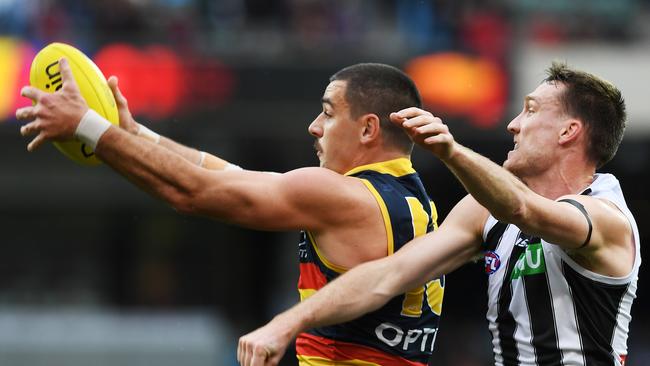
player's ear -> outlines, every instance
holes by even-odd
[[[575,140],[581,133],[584,129],[583,123],[579,119],[571,118],[565,121],[563,126],[559,132],[558,141],[559,144],[562,145]]]
[[[365,144],[369,143],[378,139],[380,135],[380,130],[381,126],[379,117],[373,113],[369,113],[371,114],[366,114],[360,117],[362,126],[361,133],[361,143]]]

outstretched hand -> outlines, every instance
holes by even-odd
[[[137,135],[139,127],[138,124],[133,117],[129,109],[127,100],[121,92],[118,86],[118,78],[115,76],[110,76],[108,80],[108,84],[114,96],[118,110],[119,118],[119,126],[130,133]]]
[[[433,153],[439,159],[444,160],[452,155],[454,147],[454,137],[449,131],[448,126],[442,122],[440,118],[434,116],[429,112],[415,107],[411,107],[391,114],[390,117],[391,121],[404,129],[412,140],[417,144]]]
[[[274,366],[279,363],[287,348],[294,336],[291,332],[286,330],[286,324],[277,317],[266,325],[240,338],[238,346],[237,355],[238,362],[243,366]]]
[[[62,88],[54,93],[48,93],[31,86],[25,86],[21,91],[21,95],[30,99],[34,102],[33,106],[24,107],[15,111],[17,119],[28,123],[21,127],[21,134],[24,136],[37,135],[26,147],[30,152],[35,150],[48,140],[61,141],[72,139],[80,120],[88,110],[87,104],[81,95],[67,60],[63,57],[59,62],[60,71],[62,79]]]

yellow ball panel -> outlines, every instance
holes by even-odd
[[[62,87],[62,84],[58,60],[63,57],[68,60],[75,80],[82,95],[89,107],[115,125],[119,125],[119,117],[115,100],[105,78],[97,66],[86,56],[82,52],[71,46],[60,43],[52,43],[41,50],[35,57],[32,63],[30,73],[30,85],[47,92],[54,92]],[[71,160],[84,165],[96,165],[101,163],[92,150],[84,144],[76,140],[63,142],[54,142],[55,147]]]

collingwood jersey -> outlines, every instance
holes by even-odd
[[[606,199],[614,203],[627,218],[633,230],[635,247],[635,260],[631,272],[625,277],[609,277],[592,272],[580,266],[558,246],[521,232],[516,226],[503,223],[490,216],[484,228],[485,269],[488,276],[488,308],[487,317],[493,338],[493,347],[496,365],[606,365],[619,366],[624,364],[627,351],[628,328],[631,317],[631,308],[636,292],[638,271],[641,261],[639,235],[635,221],[625,202],[618,180],[611,174],[597,174],[592,184],[582,193],[595,197]]]
[[[444,277],[430,281],[425,285],[392,299],[382,308],[346,323],[312,329],[298,336],[296,342],[297,357],[301,365],[418,366],[425,366],[432,352],[437,332],[444,290]],[[409,160],[402,158],[355,168],[345,175],[360,178],[374,196],[380,208],[387,235],[389,256],[415,237],[434,230],[437,217],[435,207],[427,195],[417,173],[413,169]],[[298,289],[303,300],[345,271],[320,255],[318,245],[310,232],[302,232],[299,246],[300,274]],[[363,241],[362,237],[353,240]]]

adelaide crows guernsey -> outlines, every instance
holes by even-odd
[[[621,277],[608,277],[585,269],[572,259],[561,247],[523,233],[515,226],[500,222],[490,215],[484,228],[485,254],[485,268],[488,275],[488,308],[487,317],[492,334],[495,365],[566,365],[623,365],[627,354],[627,340],[632,304],[636,292],[638,272],[641,261],[639,235],[635,221],[625,202],[618,180],[611,174],[597,174],[592,184],[582,194],[605,199],[615,204],[628,220],[633,232],[635,247],[635,258],[632,270],[628,275]]]
[[[392,299],[382,308],[346,323],[312,329],[298,336],[296,342],[297,355],[300,365],[361,365],[365,366],[380,365],[384,366],[399,365],[426,365],[435,341],[442,304],[444,289],[444,276]],[[437,216],[435,207],[426,193],[418,175],[413,169],[409,160],[403,158],[362,166],[350,170],[346,175],[361,179],[376,199],[379,205],[387,234],[389,255],[417,236],[422,235],[435,229]],[[320,255],[318,244],[309,232],[302,232],[299,247],[300,270],[299,291],[303,300],[345,271]]]

